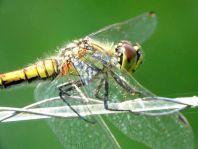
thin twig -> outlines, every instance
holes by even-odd
[[[126,110],[124,111],[110,111],[105,109],[103,102],[99,103],[86,105],[74,105],[73,108],[77,111],[78,111],[80,115],[84,116],[102,114],[114,114],[122,112],[131,111],[138,113],[144,113],[148,115],[150,114],[151,116],[166,114],[170,114],[174,112],[175,111],[179,111],[185,108],[190,107],[197,107],[198,105],[198,97],[193,96],[195,97],[185,97],[175,98],[155,97],[151,97],[139,98],[134,100],[130,100],[118,103],[109,103],[109,107],[113,107],[115,110],[115,108],[119,110]],[[72,118],[78,116],[67,106],[61,106],[60,107],[56,107],[34,108],[28,108],[30,109],[22,108],[0,107],[0,119],[5,116],[13,114],[13,111],[19,113],[19,114],[9,118],[2,122],[17,121],[25,120],[38,119],[49,118],[53,117],[64,118]],[[46,101],[47,101],[51,99],[47,99],[43,101]],[[37,104],[31,104],[34,105],[38,105],[38,101]],[[59,99],[57,98],[59,97],[55,98],[53,99]],[[31,107],[29,106],[31,105],[27,106],[25,107]],[[39,103],[44,103],[42,100],[42,102]],[[96,99],[92,99],[90,100],[94,100]]]

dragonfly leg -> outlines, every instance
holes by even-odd
[[[105,86],[104,84],[105,89],[104,98],[104,106],[106,110],[115,111],[126,111],[131,112],[128,110],[117,109],[115,108],[109,107],[109,101],[110,103],[109,96],[109,84],[107,80],[105,80]]]
[[[124,89],[128,92],[129,92],[133,95],[136,95],[140,97],[145,97],[144,93],[136,90],[130,86],[127,82],[115,73],[110,70],[112,76],[117,83]],[[108,69],[109,69],[108,67],[112,66],[107,64],[109,63],[106,62],[106,61],[95,55],[93,57],[97,59],[103,63],[106,67]]]
[[[111,71],[111,74],[114,79],[117,83],[119,85],[125,90],[130,93],[134,96],[136,95],[137,96],[141,98],[142,97],[146,97],[146,96],[143,92],[139,91],[138,91],[126,82],[127,81],[123,79],[116,74]]]
[[[64,93],[69,96],[70,96],[69,92],[72,91],[76,90],[74,89],[76,88],[72,85],[74,84],[79,87],[84,86],[84,83],[81,81],[79,80],[75,82],[65,83],[67,84],[62,84],[58,86],[59,91],[63,92]]]
[[[59,95],[63,102],[66,103],[69,108],[71,108],[72,111],[77,114],[78,117],[86,122],[90,123],[91,124],[95,124],[95,121],[92,121],[87,119],[78,113],[78,111],[76,111],[68,101],[67,98],[70,98],[70,96],[69,92],[72,90],[76,90],[74,86],[72,84],[74,83],[66,83],[68,84],[64,84],[58,87],[60,92],[59,91]],[[83,86],[82,82],[80,80],[75,82],[74,82],[77,87]]]
[[[105,86],[104,100],[104,105],[105,109],[110,110],[114,110],[110,108],[109,108],[108,104],[109,100],[109,84],[107,80],[105,80],[105,84],[104,88]]]
[[[111,74],[114,79],[118,85],[119,85],[125,90],[130,93],[134,96],[136,95],[137,96],[141,98],[146,96],[145,94],[141,92],[136,90],[131,86],[123,79],[116,74],[111,71]],[[126,110],[118,109],[120,110],[116,109],[111,109],[107,108],[110,110],[119,111],[126,111],[131,112],[138,115],[143,113],[140,112],[135,112],[131,110]]]
[[[104,81],[104,79],[101,79],[100,82],[95,91],[94,96],[99,99],[103,99],[104,98],[99,95],[99,93],[101,88],[102,88]]]
[[[109,101],[110,103],[109,96],[109,88],[108,75],[109,74],[105,73],[104,78],[104,107],[106,110],[115,111],[130,111],[128,110],[117,109],[115,108],[109,107]]]

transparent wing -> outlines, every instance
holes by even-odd
[[[132,139],[143,143],[152,148],[159,149],[159,148],[164,149],[168,149],[172,148],[177,149],[194,148],[194,142],[193,133],[191,127],[188,123],[184,116],[179,113],[163,116],[156,116],[154,117],[150,116],[146,116],[129,113],[124,113],[120,114],[107,115],[104,117],[109,121],[126,135]],[[118,86],[113,79],[110,79],[110,99],[117,100],[117,99],[124,100],[136,98],[123,91],[123,89]],[[127,75],[127,73],[122,73],[119,71],[117,71],[118,74],[126,79],[128,83],[134,86],[134,89],[145,93],[145,95],[153,97],[154,95],[142,86],[132,77]],[[180,119],[182,116],[183,120]],[[166,104],[166,101],[163,102]]]
[[[123,113],[121,114],[116,114],[106,115],[102,117],[96,116],[86,117],[96,122],[96,124],[91,124],[86,122],[81,119],[77,118],[65,119],[59,119],[55,118],[48,120],[49,125],[65,147],[66,148],[97,148],[101,149],[112,148],[120,148],[120,147],[114,135],[111,131],[106,122],[110,122],[119,130],[132,139],[142,143],[152,148],[156,149],[160,148],[165,149],[169,148],[180,149],[194,149],[194,142],[192,130],[188,123],[184,123],[178,118],[178,114],[174,114],[166,116],[159,116],[153,117],[149,116],[137,115],[133,113]],[[54,96],[58,96],[56,86],[66,81],[72,81],[65,79],[63,80],[57,80],[52,83],[41,84],[37,87],[36,92],[36,99],[45,99]],[[112,78],[109,78],[110,84],[110,100],[115,101],[124,100],[136,98],[135,96],[130,95],[126,92],[119,86],[115,82]],[[149,91],[144,88],[135,80],[126,74],[118,73],[128,80],[129,80],[129,83],[134,85],[135,89],[139,90],[143,92],[148,95],[153,96]],[[97,87],[99,80],[95,78],[90,84],[80,89],[89,97],[93,97],[93,90]],[[44,106],[54,106],[64,104],[60,101]],[[72,98],[67,100],[73,100]]]
[[[63,144],[65,148],[76,149],[76,148],[87,149],[94,149],[92,148],[104,149],[108,148],[109,149],[119,149],[120,147],[113,135],[106,124],[100,116],[90,116],[85,118],[96,122],[95,124],[91,124],[79,118],[73,118],[65,120],[65,119],[54,118],[47,120],[47,121],[49,125],[57,136],[62,144]],[[63,78],[56,80],[55,80],[51,83],[42,83],[38,85],[35,91],[35,96],[37,100],[40,100],[52,97],[59,96],[59,93],[57,89],[57,86],[63,83],[78,79],[72,76],[68,79],[69,75],[67,78]],[[54,102],[43,106],[47,107],[56,106],[66,104],[61,101],[61,100]],[[81,104],[77,102],[79,101],[74,101],[74,99],[69,99],[69,98],[66,100],[71,100],[72,105]],[[85,92],[83,87],[81,87],[81,91]]]
[[[134,140],[141,142],[150,147],[158,149],[159,148],[165,149],[168,148],[192,148],[194,147],[192,130],[189,124],[182,121],[178,118],[178,114],[174,114],[166,116],[158,116],[154,117],[139,115],[132,113],[124,113],[122,114],[117,114],[107,115],[102,118],[99,116],[86,117],[86,118],[97,121],[94,125],[77,118],[75,119],[63,120],[65,119],[52,119],[48,120],[50,126],[66,148],[120,148],[120,147],[110,129],[106,123],[103,119],[109,121],[122,132],[129,137]],[[58,96],[57,85],[79,79],[72,76],[56,80],[49,84],[42,84],[36,88],[36,99],[44,99],[49,98],[54,96]],[[115,82],[113,78],[109,77],[109,82],[110,88],[109,92],[110,96],[109,95],[110,100],[116,102],[130,99],[137,98],[137,96],[133,96],[124,90]],[[129,81],[127,82],[132,85],[134,89],[145,93],[145,95],[153,97],[154,95],[143,87],[133,78],[127,75],[127,73],[123,73],[116,69],[113,71],[120,76]],[[96,78],[86,86],[80,88],[83,93],[88,97],[94,97],[94,89],[96,89],[100,81],[100,77]],[[59,105],[64,103],[60,101],[46,106],[54,106]],[[78,104],[83,104],[73,101],[73,99],[69,99],[73,105]]]
[[[121,40],[127,40],[135,43],[136,42],[141,43],[148,39],[154,31],[156,27],[157,21],[156,16],[154,13],[150,12],[148,12],[134,18],[132,18],[123,22],[118,23],[107,26],[96,32],[89,35],[88,36],[93,39],[95,39],[101,41],[107,41],[118,42]]]

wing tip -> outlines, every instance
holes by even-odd
[[[155,17],[156,15],[157,14],[153,11],[150,11],[146,14],[151,17]]]

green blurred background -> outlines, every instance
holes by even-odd
[[[197,58],[198,54],[198,47],[197,43],[198,35],[198,0],[177,0],[155,1],[139,0],[137,1],[131,0],[59,0],[55,1],[51,0],[0,0],[0,72],[5,72],[19,68],[35,61],[39,58],[47,56],[64,43],[83,36],[92,32],[106,25],[116,22],[124,20],[133,16],[139,15],[145,12],[152,10],[156,12],[158,17],[158,25],[155,33],[143,46],[145,55],[145,60],[144,64],[136,74],[136,78],[148,89],[161,96],[175,97],[180,96],[192,96],[198,94],[197,84],[198,80],[198,72],[197,70],[198,62]],[[51,130],[43,120],[35,121],[0,124],[0,149],[20,149],[24,148],[33,149],[61,149],[63,148],[56,137]],[[0,106],[24,106],[33,102],[33,94],[34,86],[22,87],[1,91],[0,98]],[[198,110],[186,110],[183,112],[188,119],[193,129],[195,136],[195,141],[198,142]],[[117,133],[116,134],[123,148],[146,148],[145,146],[136,142],[130,140],[121,134]],[[196,148],[198,148],[197,142]]]

